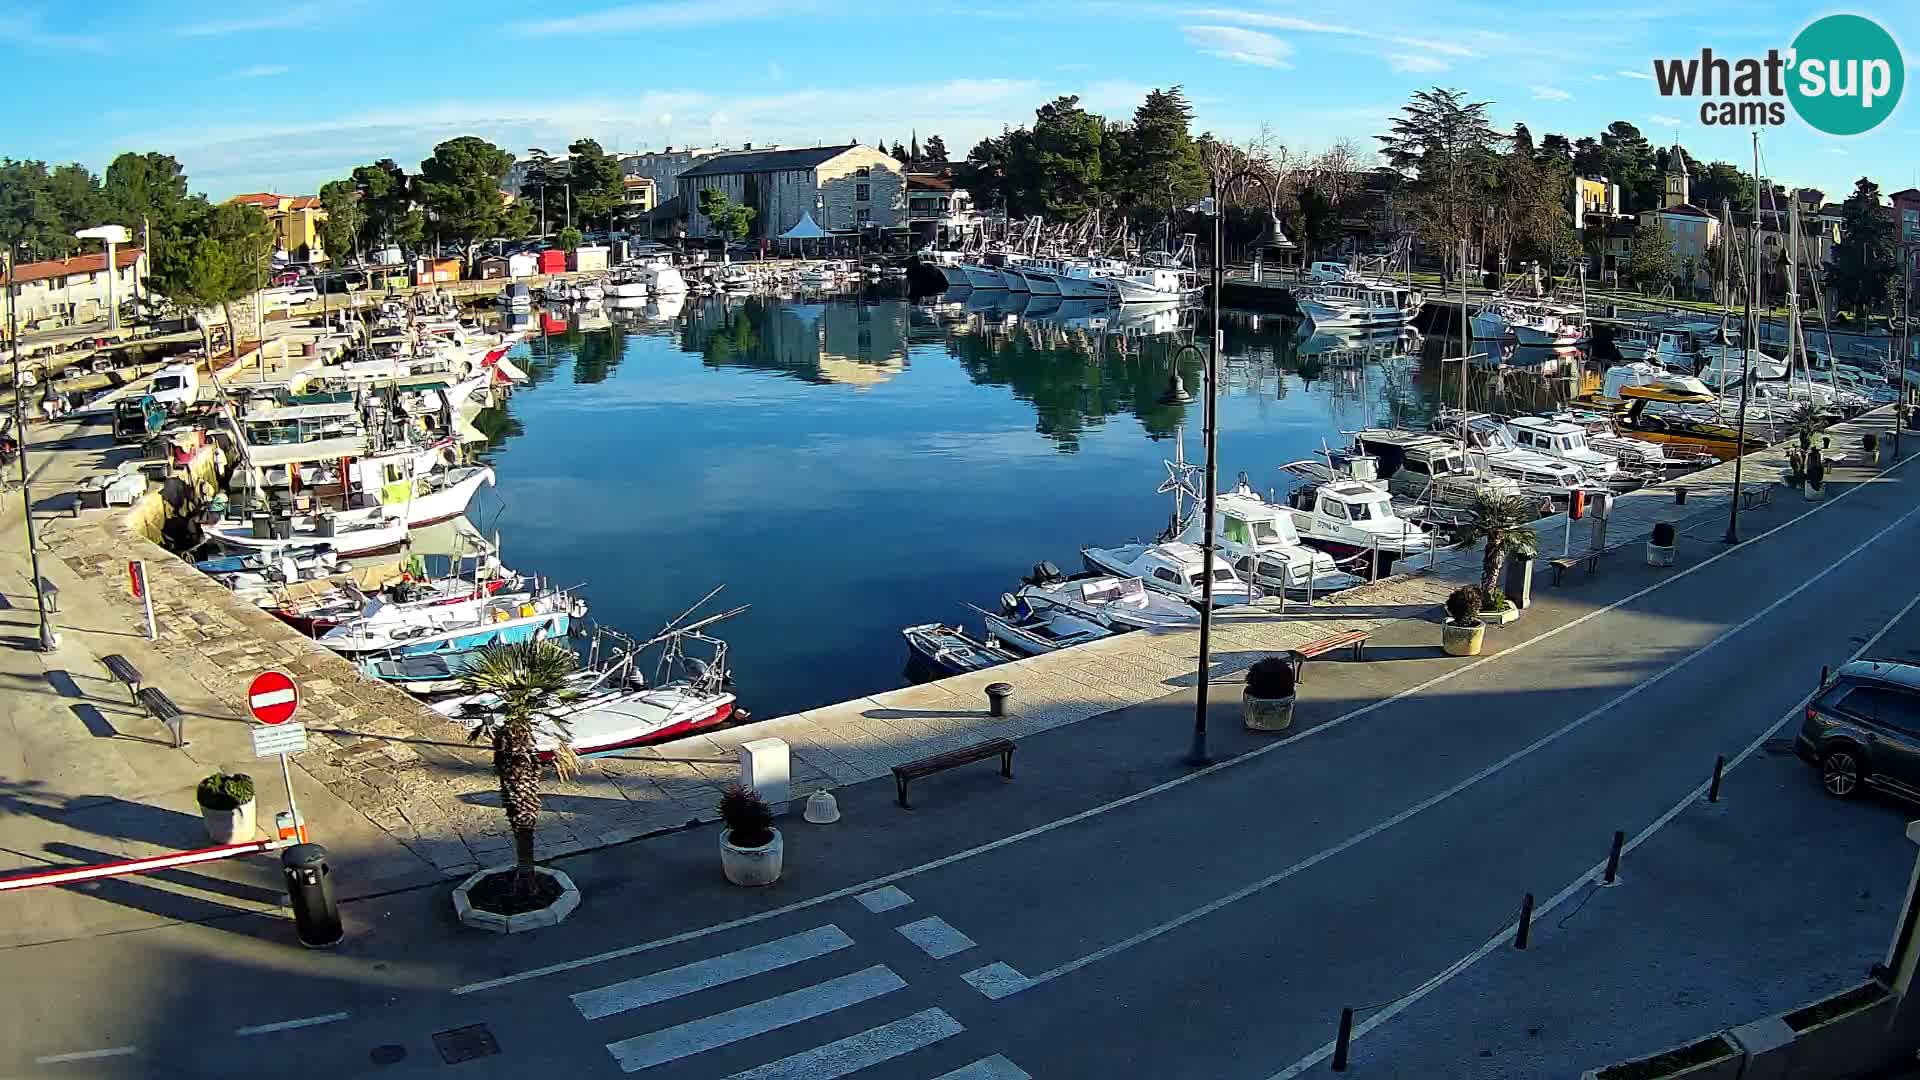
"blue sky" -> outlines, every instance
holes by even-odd
[[[1626,0],[1617,5],[1380,0],[1344,4],[1211,0],[1178,3],[1078,0],[881,5],[820,0],[593,0],[232,3],[62,5],[46,0],[0,0],[0,51],[14,88],[0,154],[103,165],[119,150],[170,151],[184,163],[196,188],[216,197],[262,188],[303,194],[356,165],[388,155],[411,168],[441,139],[472,132],[518,152],[589,135],[618,150],[720,142],[802,144],[942,134],[955,155],[1059,93],[1077,93],[1096,111],[1125,115],[1149,87],[1183,84],[1197,109],[1196,126],[1240,141],[1264,130],[1298,154],[1347,137],[1366,149],[1410,91],[1437,83],[1492,101],[1497,123],[1578,136],[1627,118],[1660,143],[1676,134],[1700,157],[1749,160],[1748,131],[1702,127],[1695,104],[1660,98],[1649,75],[1653,58],[1697,55],[1702,45],[1738,57],[1786,47],[1806,21],[1838,9],[1873,16],[1903,42],[1919,39],[1920,7],[1878,2],[1841,9],[1743,0],[1701,6]],[[1906,103],[1875,131],[1853,138],[1826,137],[1793,120],[1762,135],[1763,165],[1777,180],[1842,193],[1863,173],[1891,191],[1920,182],[1920,159],[1908,150],[1920,133],[1920,116]]]

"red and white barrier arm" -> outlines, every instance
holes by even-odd
[[[102,878],[136,874],[218,860],[238,856],[259,854],[291,846],[298,841],[274,839],[210,847],[160,856],[73,867],[44,870],[0,878],[0,892],[40,886],[60,885]]]

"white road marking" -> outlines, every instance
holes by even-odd
[[[1026,987],[1028,979],[1018,971],[1004,962],[998,962],[964,973],[962,979],[992,1001],[1018,992]]]
[[[757,1002],[641,1036],[607,1044],[607,1049],[623,1072],[634,1072],[703,1052],[836,1011],[905,988],[906,982],[884,965],[875,966]]]
[[[733,1075],[727,1080],[833,1080],[876,1064],[913,1052],[966,1030],[957,1020],[941,1009],[931,1008],[884,1025]]]
[[[1353,1042],[1400,1014],[1497,949],[1511,942],[1518,929],[1515,921],[1410,994],[1356,1025],[1351,1034]],[[1706,795],[1712,779],[1700,784],[1622,846],[1623,855],[1641,846],[1688,808]],[[1817,686],[1774,722],[1725,765],[1723,776],[1745,761],[1786,724],[1800,716],[1820,690]],[[1596,863],[1533,911],[1536,922],[1604,874],[1606,859]],[[1890,630],[1920,604],[1920,595],[1914,596],[1849,658],[1849,662],[1865,656]],[[1273,1076],[1269,1080],[1291,1080],[1331,1056],[1336,1046],[1330,1042]]]
[[[854,941],[836,926],[830,925],[641,977],[572,995],[572,1001],[585,1019],[597,1019],[787,967],[852,946]]]
[[[912,897],[897,887],[889,885],[879,889],[857,895],[855,899],[870,912],[881,913],[913,903]]]
[[[1680,581],[1747,547],[1809,519],[1869,486],[1861,483],[1813,506],[1805,512],[1617,600],[1528,639],[1442,673],[1406,689],[1279,740],[1263,744],[1243,754],[1179,776],[1140,791],[1013,834],[840,889],[747,916],[624,947],[455,987],[451,991],[455,996],[479,992],[628,957],[687,941],[752,925],[878,889],[886,885],[963,862],[1108,813],[1278,752],[1304,739],[1315,737],[1498,661],[1516,655]],[[1919,457],[1915,454],[1876,474],[1883,476]]]
[[[348,1019],[351,1014],[343,1011],[266,1024],[235,1028],[234,1035],[243,1037],[316,1026]]]
[[[136,1046],[129,1045],[120,1047],[43,1056],[35,1058],[36,1064],[43,1065],[92,1060],[112,1057],[133,1055],[137,1050]]]
[[[931,916],[897,927],[898,932],[935,960],[944,959],[975,947],[976,943],[971,939],[938,916]]]
[[[1030,1075],[1001,1054],[979,1060],[940,1076],[934,1080],[1032,1080]]]
[[[1269,876],[1103,948],[1029,977],[1022,990],[1049,982],[1189,924],[1345,852],[1455,796],[1622,705],[1676,673],[1789,602],[1918,513],[1918,505],[1758,611],[1719,634],[1703,646],[1573,720],[1439,792]]]

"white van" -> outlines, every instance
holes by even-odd
[[[165,366],[154,375],[148,391],[155,401],[173,412],[180,412],[197,401],[200,387],[197,366],[190,364]]]
[[[1350,274],[1350,269],[1346,263],[1335,261],[1317,261],[1312,263],[1309,272],[1310,279],[1316,283],[1332,283],[1346,280]]]

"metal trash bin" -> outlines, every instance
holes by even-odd
[[[331,882],[331,869],[327,862],[325,848],[318,844],[302,843],[284,849],[282,853],[283,872],[299,938],[302,944],[310,948],[324,948],[339,943],[344,934]]]

